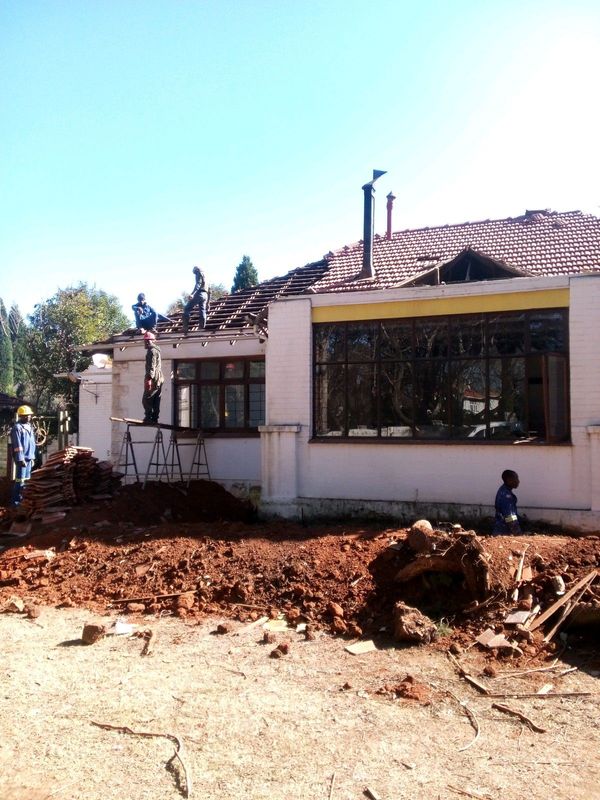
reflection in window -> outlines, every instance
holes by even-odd
[[[465,440],[470,439],[509,440],[528,439],[563,440],[569,436],[567,338],[567,309],[502,312],[356,323],[331,323],[314,325],[314,430],[316,436]]]
[[[225,427],[230,428],[240,428],[244,426],[244,387],[241,385],[225,385]]]
[[[176,363],[174,384],[176,417],[176,425],[213,431],[243,432],[248,431],[254,432],[265,420],[265,378],[264,359],[209,359]]]

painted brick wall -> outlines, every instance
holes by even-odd
[[[309,442],[311,409],[311,340],[310,305],[343,304],[351,302],[376,302],[382,294],[368,293],[361,296],[322,296],[279,302],[270,307],[267,370],[267,423],[272,425],[299,423],[302,427],[294,454],[296,463],[288,465],[290,472],[297,471],[298,497],[445,503],[492,506],[502,470],[513,468],[522,475],[518,494],[522,507],[589,510],[593,483],[600,483],[600,476],[591,476],[589,435],[585,427],[600,421],[600,276],[571,278],[570,333],[571,356],[570,360],[572,445],[550,446],[500,445],[487,444],[483,446],[416,444],[323,443]],[[565,278],[543,280],[501,281],[501,291],[561,287],[567,284]],[[481,285],[464,287],[429,287],[422,294],[474,294],[482,291]],[[386,293],[386,300],[417,299],[419,290]],[[271,463],[263,458],[263,471],[282,470],[282,452]],[[484,291],[497,291],[498,287],[484,287]]]

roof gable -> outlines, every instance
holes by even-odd
[[[454,258],[436,265],[403,282],[401,286],[417,286],[447,284],[504,279],[509,278],[531,276],[530,272],[512,267],[467,247]]]

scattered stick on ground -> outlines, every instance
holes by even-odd
[[[466,745],[458,749],[458,752],[462,752],[470,748],[478,739],[480,735],[480,727],[477,719],[473,711],[467,705],[466,701],[462,701],[449,689],[440,689],[444,692],[453,698],[460,706],[464,711],[475,732],[475,737]],[[436,685],[430,684],[436,689],[440,690]]]
[[[168,770],[176,758],[180,762],[183,772],[185,780],[185,787],[178,787],[185,798],[190,798],[192,789],[191,781],[184,761],[181,754],[182,748],[182,744],[179,738],[173,734],[152,732],[137,732],[126,726],[116,726],[91,720],[91,724],[102,729],[115,731],[141,737],[152,738],[168,738],[175,746],[175,751],[173,755],[167,762],[165,766]]]
[[[138,634],[145,640],[140,656],[147,656],[152,654],[152,651],[155,640],[155,632],[148,628]]]
[[[447,651],[447,655],[456,667],[461,677],[474,687],[482,694],[489,695],[489,690],[482,683],[478,681],[469,673],[463,667],[450,651]]]
[[[540,733],[545,733],[546,729],[537,725],[523,713],[517,710],[512,709],[505,705],[497,703],[493,703],[491,707],[510,715],[518,717],[523,722],[527,724],[531,730]]]
[[[336,772],[335,771],[332,775],[330,784],[329,795],[329,800],[332,800],[334,787],[335,780],[336,776]]]
[[[474,798],[477,800],[491,800],[490,796],[486,794],[486,795],[477,794],[469,792],[460,788],[448,784],[447,788],[463,796]]]

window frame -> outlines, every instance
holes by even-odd
[[[258,427],[264,423],[264,415],[266,411],[266,387],[264,366],[265,362],[264,356],[246,356],[222,357],[207,358],[188,358],[176,360],[174,364],[173,376],[173,425],[191,430],[201,430],[212,435],[227,437],[259,437]],[[243,426],[228,426],[226,424],[226,387],[243,386]],[[218,405],[219,425],[215,427],[202,427],[201,413],[202,409],[202,387],[218,386]],[[179,418],[179,390],[183,387],[189,387],[190,398],[194,393],[191,387],[195,387],[195,415],[198,422],[198,428],[181,425]],[[250,426],[250,386],[263,386],[263,419],[255,426]],[[225,377],[226,364],[241,363],[243,367],[243,376],[229,378]],[[201,378],[201,364],[218,364],[218,376],[211,378]],[[195,372],[193,377],[178,378],[179,366],[194,364]],[[263,363],[263,375],[251,377],[250,372],[252,363]]]
[[[394,318],[372,320],[313,323],[312,330],[313,384],[312,389],[312,441],[370,442],[404,444],[512,444],[516,442],[536,444],[570,444],[571,434],[569,368],[569,308],[562,307]],[[469,361],[479,364],[485,380],[482,419],[485,429],[484,438],[452,436],[452,431],[465,426],[464,417],[454,419],[452,390],[460,372],[456,365]],[[493,414],[490,403],[497,397],[502,407],[502,397],[493,393],[491,366],[495,361],[495,369],[510,361],[516,381],[522,376],[521,394],[512,395],[521,400],[522,409],[516,423],[524,422],[525,429],[523,435],[497,439],[494,435],[499,417]],[[445,366],[446,378],[433,387],[447,398],[442,406],[444,435],[430,438],[417,436],[417,408],[421,384],[415,379],[431,360]],[[362,434],[350,433],[349,422],[351,386],[349,377],[352,366],[373,365],[376,376],[375,400],[376,425]],[[386,363],[393,365],[398,373],[400,364],[408,365],[410,400],[403,408],[407,413],[410,406],[410,424],[393,423],[411,432],[390,433],[390,423],[384,423],[384,406],[389,388],[384,385],[383,375]],[[343,395],[343,409],[335,418],[341,430],[329,426],[330,413],[329,398],[321,406],[320,393],[327,382],[327,371],[333,368],[343,375],[343,388],[336,396],[337,401]],[[376,328],[373,360],[354,359],[350,356],[348,330],[364,324],[365,332]],[[539,333],[535,330],[536,318],[559,314],[560,322],[557,327],[547,326],[545,335],[552,349],[540,349]],[[456,351],[456,334],[462,324],[474,343],[474,352],[467,355]],[[440,342],[429,341],[430,352],[417,351],[416,331],[418,326],[422,342],[436,326],[444,333]],[[400,347],[397,354],[384,336],[386,325],[399,330]],[[536,413],[544,426],[543,436],[533,436],[531,423]],[[521,339],[510,335],[510,318],[522,329]],[[498,338],[504,329],[509,349],[500,353]],[[550,362],[554,364],[554,382],[550,388]],[[541,391],[536,392],[534,385],[541,377]],[[356,350],[356,329],[352,339]]]

